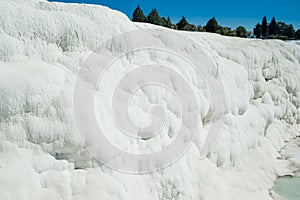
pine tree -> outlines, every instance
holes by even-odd
[[[262,37],[265,38],[268,36],[268,25],[266,16],[263,17],[261,28],[262,30]]]
[[[189,24],[185,17],[183,15],[181,19],[177,24],[177,29],[180,30],[188,30],[189,26]]]
[[[277,24],[275,18],[276,17],[273,17],[268,27],[269,29],[269,35],[275,35],[273,36],[277,35]]]
[[[161,18],[158,13],[157,9],[154,8],[154,10],[153,8],[147,17],[147,22],[153,24],[157,25],[161,25],[161,20],[162,22]]]
[[[206,31],[209,32],[215,33],[218,28],[218,24],[215,18],[216,17],[214,17],[210,19],[207,23],[205,27]]]
[[[167,23],[167,19],[165,17],[161,17],[160,20],[159,25],[166,27]]]
[[[171,28],[173,27],[170,17],[168,15],[167,20],[166,27]]]
[[[300,40],[300,29],[298,29],[295,33],[295,38],[296,40]]]
[[[137,22],[146,22],[146,18],[142,10],[139,5],[138,5],[136,9],[134,10],[133,14],[132,21]]]
[[[253,32],[256,37],[257,38],[261,38],[261,27],[260,23],[257,23],[253,30]]]

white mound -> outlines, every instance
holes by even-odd
[[[300,135],[299,131],[300,117],[300,44],[273,40],[260,40],[225,37],[216,34],[204,33],[179,32],[147,24],[133,23],[123,14],[102,6],[56,3],[34,0],[0,0],[0,199],[150,199],[212,199],[263,200],[272,199],[269,192],[277,175],[292,174],[288,161],[278,159],[278,152],[287,140]],[[77,74],[91,53],[112,36],[142,28],[149,34],[135,39],[136,43],[143,42],[148,45],[161,45],[165,48],[177,49],[180,55],[189,54],[196,59],[208,60],[206,56],[192,54],[196,48],[205,49],[210,61],[203,70],[223,83],[225,95],[224,103],[225,109],[224,121],[221,137],[212,152],[202,159],[196,143],[203,141],[203,134],[196,134],[195,142],[178,161],[166,168],[152,173],[138,175],[119,172],[102,165],[88,154],[77,132],[73,112],[73,95]],[[146,153],[162,149],[171,142],[180,122],[179,111],[172,107],[177,104],[170,91],[150,88],[139,92],[132,100],[138,105],[129,106],[128,110],[135,115],[131,116],[136,123],[143,126],[151,121],[148,109],[154,103],[160,103],[165,109],[168,122],[161,135],[149,140],[137,143],[125,136],[119,137],[108,117],[103,115],[96,118],[102,126],[108,139],[122,150],[135,153]],[[178,59],[150,52],[122,57],[106,78],[106,89],[96,91],[96,113],[101,114],[110,103],[109,95],[117,78],[134,63],[131,59],[146,63],[159,61],[174,67],[183,65]],[[191,68],[178,67],[182,74],[188,78],[197,96],[197,100],[202,106],[199,110],[199,128],[205,136],[213,119],[213,107],[208,94],[203,85]],[[132,47],[132,37],[119,42],[111,42],[111,54],[127,47]],[[177,88],[176,84],[168,74],[160,74],[161,78]],[[181,35],[181,40],[172,38],[173,34]],[[85,139],[92,140],[87,133]],[[157,100],[164,97],[164,101]]]

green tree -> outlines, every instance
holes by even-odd
[[[168,15],[166,25],[167,28],[172,28],[173,27],[170,17]]]
[[[269,35],[275,35],[273,36],[277,35],[277,24],[275,18],[276,17],[273,17],[268,27],[269,31]]]
[[[295,38],[296,40],[300,40],[300,29],[298,29],[295,33]]]
[[[247,37],[247,31],[245,27],[241,26],[240,26],[236,28],[236,36],[241,37]]]
[[[199,24],[196,28],[196,31],[201,32],[205,32],[205,29],[200,25]]]
[[[288,26],[285,22],[279,21],[277,24],[277,32],[278,36],[284,36],[284,32],[285,30]]]
[[[137,22],[146,22],[146,18],[142,10],[139,5],[138,5],[136,9],[134,10],[132,18],[132,21]]]
[[[166,27],[167,23],[167,19],[165,17],[161,17],[159,24],[160,25]]]
[[[262,32],[261,30],[262,34],[262,37],[265,38],[268,36],[268,25],[266,16],[264,16],[262,22],[261,28]]]
[[[154,10],[153,8],[149,14],[148,14],[147,18],[147,22],[153,24],[158,25],[162,25],[162,20],[158,13],[157,9],[155,7]]]
[[[229,36],[234,36],[236,35],[235,31],[231,30],[231,28],[229,27],[224,27],[219,25],[217,30],[216,33],[218,33],[222,35]]]
[[[185,17],[183,15],[181,19],[177,24],[177,29],[180,30],[188,30],[189,26],[189,24]]]
[[[225,27],[223,27],[219,25],[217,31],[216,29],[216,33],[223,35],[225,35],[226,34]]]
[[[188,24],[188,29],[186,30],[191,31],[196,31],[196,26],[193,24]]]
[[[294,39],[295,35],[295,30],[292,24],[288,25],[288,26],[284,31],[284,36],[287,36],[289,40],[290,39]]]
[[[257,37],[255,38],[261,38],[261,27],[260,23],[257,23],[253,30],[253,34]]]
[[[216,17],[214,17],[210,19],[207,23],[205,27],[206,31],[209,32],[215,33],[216,32],[218,28],[218,24],[215,18]]]

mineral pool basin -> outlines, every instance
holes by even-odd
[[[273,190],[282,197],[286,200],[300,200],[300,177],[282,176],[284,177],[279,177],[276,181]]]

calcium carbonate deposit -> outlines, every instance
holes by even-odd
[[[279,152],[286,142],[300,135],[300,43],[275,40],[245,39],[221,36],[216,34],[177,31],[142,23],[133,23],[123,14],[103,6],[55,3],[39,0],[0,0],[0,199],[55,199],[162,200],[199,200],[265,200],[272,199],[270,193],[277,176],[290,175],[294,171],[288,159],[280,159]],[[95,121],[101,128],[105,143],[92,131]],[[93,98],[85,102],[90,88],[94,89]],[[142,84],[150,77],[160,84]],[[102,66],[104,70],[101,77],[94,66]],[[91,110],[96,119],[90,118]],[[162,126],[159,133],[153,131]]]

